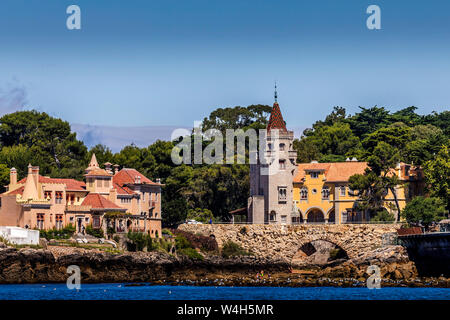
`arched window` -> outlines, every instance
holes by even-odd
[[[329,187],[325,186],[322,189],[322,199],[329,199],[329,193],[330,195]]]
[[[285,149],[285,144],[284,143],[280,143],[279,145],[279,149],[280,151],[284,151]]]
[[[307,187],[303,187],[300,192],[300,196],[301,200],[307,200],[308,198],[308,189]]]

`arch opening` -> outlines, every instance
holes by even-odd
[[[343,248],[336,244],[327,240],[313,240],[313,241],[303,244],[298,251],[292,258],[292,264],[296,266],[303,266],[325,265],[330,263],[341,262],[348,260],[348,256],[346,251]]]
[[[311,209],[307,214],[307,223],[323,223],[325,222],[325,218],[323,212],[319,209]]]

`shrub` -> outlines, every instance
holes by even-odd
[[[401,214],[406,219],[408,223],[415,225],[423,225],[427,229],[434,222],[439,221],[444,218],[445,210],[443,201],[441,199],[432,197],[428,198],[421,196],[417,196],[410,202],[406,205]]]
[[[202,260],[205,258],[193,248],[185,248],[177,251],[178,253],[186,256],[190,258],[191,259],[198,260]]]
[[[183,249],[192,248],[193,248],[193,245],[182,235],[178,235],[175,239],[176,248],[179,250]]]
[[[92,236],[99,238],[104,238],[104,234],[103,230],[99,228],[100,229],[94,229],[91,224],[86,227],[86,233]]]
[[[377,212],[375,216],[371,218],[371,221],[376,222],[391,222],[395,221],[395,216],[391,213],[384,209]]]
[[[126,243],[128,244],[129,251],[143,251],[143,250],[148,244],[148,235],[138,232],[133,232],[129,231],[127,235],[128,240],[130,240]]]
[[[40,234],[40,237],[47,239],[45,240],[56,239],[68,239],[73,235],[75,231],[75,227],[71,224],[69,224],[63,228],[59,230],[54,228],[49,230],[39,230]]]
[[[116,236],[113,237],[113,240],[117,243],[121,242],[120,241],[120,237],[116,235]]]
[[[224,258],[228,258],[234,256],[246,256],[251,255],[253,254],[245,250],[238,244],[231,241],[227,241],[223,246],[222,251],[222,255]]]
[[[184,237],[190,244],[190,246],[195,248],[199,248],[203,251],[211,252],[213,251],[217,251],[218,249],[217,241],[214,238],[206,236],[199,235],[195,235],[191,233],[176,229],[172,231],[177,237],[180,236]]]

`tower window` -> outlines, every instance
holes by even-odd
[[[340,194],[341,196],[345,196],[346,194],[346,187],[344,186],[340,186]]]
[[[311,172],[310,174],[311,178],[315,179],[318,178],[319,178],[319,172]]]
[[[279,160],[279,166],[280,170],[285,170],[286,168],[286,161],[284,160]]]
[[[285,149],[285,144],[283,143],[282,142],[279,146],[279,150],[282,151],[286,150]]]
[[[278,198],[279,202],[284,202],[286,201],[287,193],[287,188],[285,187],[279,187],[278,190]]]

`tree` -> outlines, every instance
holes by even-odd
[[[427,187],[429,191],[431,196],[438,197],[444,201],[446,205],[446,209],[449,210],[450,208],[450,159],[449,150],[448,146],[442,146],[440,150],[435,159],[427,161],[424,166],[424,173],[428,187]]]
[[[87,149],[83,143],[76,139],[76,134],[71,132],[69,123],[60,119],[51,117],[47,114],[34,111],[21,111],[7,114],[0,118],[0,144],[4,147],[13,147],[19,145],[29,149],[33,157],[33,164],[38,163],[43,174],[56,174],[67,173],[69,169],[77,168],[72,173],[78,172],[80,167],[86,156]],[[82,178],[78,174],[77,178]]]
[[[385,199],[389,189],[394,197],[395,205],[398,213],[401,213],[395,188],[400,184],[399,178],[393,173],[399,158],[398,150],[385,142],[379,142],[375,148],[372,155],[368,159],[368,167],[364,174],[360,174],[352,175],[349,179],[349,184],[350,188],[359,192],[359,201],[358,203],[359,209],[369,213],[371,217],[375,216],[381,211],[385,211]]]
[[[214,129],[220,130],[224,135],[227,128],[228,129],[243,129],[251,127],[255,129],[264,129],[268,122],[268,117],[273,107],[266,105],[251,105],[247,107],[243,107],[237,106],[233,108],[219,108],[213,111],[208,117],[203,120],[202,124],[203,130]]]
[[[371,108],[358,107],[362,110],[346,120],[350,125],[353,132],[357,137],[362,138],[371,133],[389,124],[389,111],[382,107],[375,106]]]
[[[421,225],[428,229],[431,224],[440,220],[444,218],[444,214],[445,210],[443,201],[439,198],[433,197],[426,198],[422,196],[417,196],[410,202],[406,205],[401,214],[406,219],[408,223],[412,224]]]

